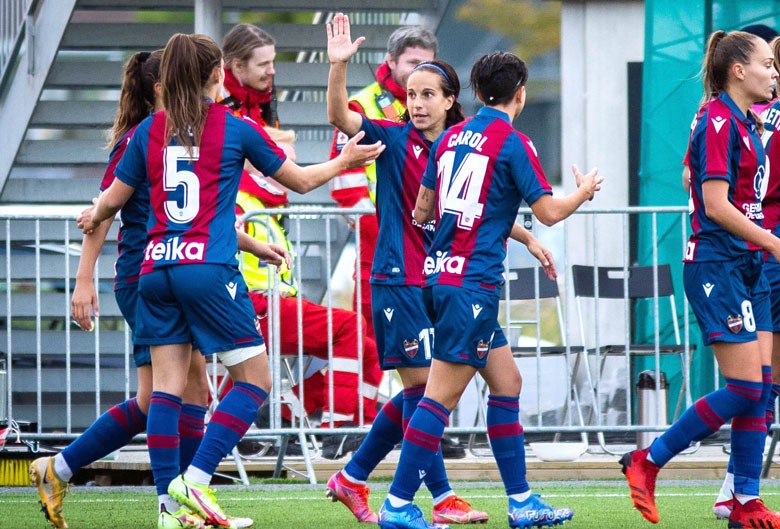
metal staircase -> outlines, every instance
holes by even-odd
[[[393,2],[348,0],[9,0],[9,19],[7,35],[0,35],[0,150],[0,203],[84,203],[95,195],[107,156],[104,132],[113,121],[124,61],[135,51],[162,48],[173,33],[220,27],[217,19],[222,12],[222,36],[238,21],[249,21],[260,13],[279,21],[259,24],[277,39],[277,88],[280,94],[279,113],[283,127],[297,130],[299,163],[305,164],[326,159],[333,131],[327,121],[324,101],[328,66],[324,53],[326,41],[323,23],[337,10],[345,10],[353,20],[353,34],[368,37],[359,60],[375,65],[383,60],[387,37],[399,24],[422,23],[435,30],[447,7],[447,0],[397,0]],[[348,81],[350,89],[366,85],[372,80],[372,67],[352,66]],[[330,203],[326,188],[305,197],[294,196],[295,203]]]

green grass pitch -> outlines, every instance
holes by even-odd
[[[332,503],[324,497],[324,485],[282,485],[217,486],[217,500],[228,514],[253,517],[256,528],[280,529],[365,528],[370,526],[358,524],[344,506]],[[64,510],[66,519],[71,529],[156,529],[156,498],[152,487],[121,487],[99,488],[81,486],[74,487],[65,499]],[[551,505],[574,508],[575,517],[565,527],[587,529],[613,529],[651,527],[631,505],[624,481],[603,481],[595,482],[573,481],[533,484],[533,491],[541,493]],[[710,510],[719,484],[713,481],[701,482],[660,481],[656,491],[661,520],[657,528],[725,529],[726,521],[716,521]],[[0,489],[0,528],[44,529],[48,526],[39,510],[36,490],[27,487]],[[487,529],[508,527],[506,517],[506,498],[500,484],[459,482],[453,484],[457,493],[491,516],[490,523],[479,527]],[[769,479],[762,486],[762,495],[770,508],[780,509],[780,482]],[[379,483],[374,486],[370,501],[372,508],[378,509],[387,489],[387,483]],[[431,510],[431,496],[424,490],[418,496],[418,503],[429,518]]]

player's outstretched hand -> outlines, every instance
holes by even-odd
[[[380,141],[370,145],[362,145],[358,143],[365,135],[365,131],[360,131],[347,142],[338,156],[347,168],[353,168],[367,166],[374,162],[385,149],[385,145]]]
[[[96,222],[94,216],[95,208],[98,198],[93,198],[92,202],[93,205],[83,210],[76,220],[78,228],[83,231],[84,234],[91,234],[96,229],[100,222]]]
[[[358,37],[353,43],[351,39],[350,25],[348,17],[342,13],[337,13],[330,24],[326,24],[328,44],[327,48],[329,63],[341,62],[346,63],[354,56],[360,46],[365,40],[364,36]]]
[[[552,252],[535,238],[527,243],[527,249],[539,262],[548,278],[553,281],[557,279],[557,271]]]
[[[598,169],[594,167],[591,171],[586,174],[582,174],[576,164],[572,164],[572,171],[575,175],[577,187],[584,190],[588,194],[589,200],[593,199],[596,192],[600,190],[604,179],[603,177],[598,177]]]
[[[83,331],[90,331],[94,330],[94,323],[91,318],[90,311],[94,312],[95,316],[99,316],[99,310],[98,299],[93,281],[79,281],[77,278],[71,301],[71,313],[73,319]]]

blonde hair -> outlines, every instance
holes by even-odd
[[[293,144],[296,139],[296,134],[294,130],[288,129],[278,129],[274,127],[263,127],[264,130],[274,142],[279,143],[288,143]]]

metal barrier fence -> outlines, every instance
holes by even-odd
[[[73,220],[81,207],[62,208],[21,206],[0,208],[3,262],[0,284],[5,296],[0,335],[0,389],[5,384],[5,404],[0,398],[0,419],[35,422],[19,438],[36,442],[71,440],[110,406],[134,393],[135,373],[131,368],[132,340],[113,300],[112,283],[116,248],[108,243],[98,263],[95,281],[102,314],[94,333],[83,333],[71,324],[70,301],[82,238]],[[527,302],[513,301],[507,287],[500,319],[517,354],[525,380],[521,406],[535,412],[524,417],[524,429],[530,433],[642,432],[663,429],[665,425],[632,425],[633,385],[630,348],[623,348],[622,367],[607,381],[601,367],[605,360],[601,345],[631,345],[635,325],[634,304],[627,289],[621,299],[591,299],[593,309],[572,325],[577,306],[572,285],[572,265],[610,266],[623,271],[623,283],[628,286],[631,263],[629,234],[632,222],[641,220],[651,226],[653,244],[649,251],[654,292],[647,312],[653,335],[649,349],[656,374],[660,376],[662,351],[662,306],[659,285],[658,220],[661,216],[668,227],[662,238],[679,238],[681,253],[686,239],[687,211],[685,207],[594,209],[578,213],[551,234],[564,251],[555,254],[560,276],[558,282],[563,311],[558,312],[560,341],[545,344],[544,328],[555,315],[538,296]],[[333,233],[344,229],[344,216],[350,216],[359,232],[361,210],[297,207],[248,213],[244,220],[255,221],[267,213],[286,215],[297,263],[293,270],[299,285],[305,282],[308,258],[320,259],[325,286],[324,306],[333,307],[331,269],[337,258]],[[284,435],[298,436],[361,433],[367,428],[361,423],[356,428],[326,429],[295,421],[292,427],[282,428],[280,400],[285,361],[279,353],[278,289],[270,291],[268,349],[273,376],[271,429],[251,432],[253,436]],[[453,414],[452,434],[485,434],[486,428],[479,415],[481,388],[477,382],[459,408],[472,411]],[[686,407],[690,403],[689,378],[690,354],[688,305],[680,288],[677,299],[682,301],[682,375]],[[512,314],[518,310],[530,310],[536,327],[523,356]],[[304,378],[305,354],[299,302],[297,379]],[[619,252],[603,251],[604,225],[623,242]],[[328,371],[328,403],[334,408],[333,373]],[[356,316],[359,331],[358,358],[362,360],[362,320]],[[327,359],[332,363],[332,321],[329,314],[328,337],[331,344]],[[215,389],[219,384],[215,362],[209,372]],[[683,264],[676,256],[669,265],[678,272]],[[363,371],[359,368],[357,392],[363,385]],[[511,252],[506,271],[516,268]],[[557,345],[557,360],[549,349]],[[595,291],[600,277],[594,273]],[[306,415],[299,402],[297,412]],[[359,396],[361,418],[364,406]]]
[[[4,0],[0,6],[0,87],[2,87],[7,74],[10,69],[10,62],[14,55],[20,44],[23,33],[22,29],[28,16],[32,13],[34,5],[34,0]]]

